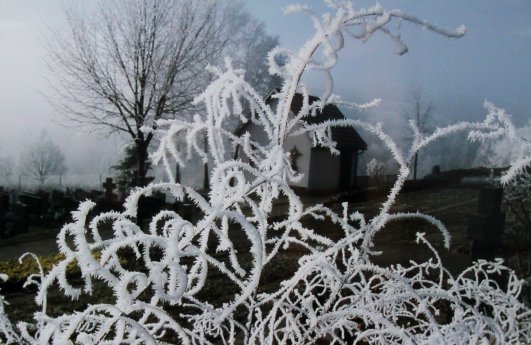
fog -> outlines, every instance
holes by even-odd
[[[531,31],[531,2],[524,0],[470,2],[441,0],[435,1],[379,1],[383,7],[397,8],[450,29],[464,24],[468,31],[463,39],[447,39],[409,25],[402,25],[402,37],[409,48],[409,53],[403,56],[395,55],[393,43],[381,35],[365,43],[348,42],[340,58],[341,62],[335,70],[335,92],[346,99],[362,103],[380,97],[383,103],[376,109],[351,115],[382,122],[398,137],[403,136],[404,111],[412,90],[421,89],[425,99],[434,105],[434,117],[441,124],[463,119],[479,119],[483,114],[482,104],[486,98],[509,112],[518,126],[526,125],[531,113]],[[0,156],[11,156],[14,161],[26,145],[44,129],[61,148],[66,156],[66,164],[71,174],[109,174],[109,167],[118,161],[125,141],[118,137],[107,138],[91,132],[91,128],[65,127],[65,122],[48,101],[54,95],[45,78],[54,78],[48,72],[45,62],[46,52],[46,38],[52,28],[56,30],[66,29],[61,0],[0,0],[0,39],[1,43],[0,66]],[[279,36],[282,45],[292,49],[298,48],[312,33],[311,21],[303,13],[284,17],[281,8],[293,1],[263,1],[246,1],[249,12],[265,22],[269,33]],[[312,75],[305,80],[313,94],[319,95],[322,91],[320,75]],[[374,2],[356,1],[357,6],[370,6]],[[325,6],[317,5],[317,10],[322,11]]]

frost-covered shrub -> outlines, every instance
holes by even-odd
[[[431,216],[418,213],[394,213],[390,211],[410,171],[410,164],[416,152],[441,137],[458,132],[466,132],[471,140],[484,140],[511,134],[511,126],[502,110],[488,103],[484,122],[462,122],[422,135],[414,121],[409,124],[415,138],[409,151],[403,153],[379,123],[375,125],[359,120],[342,120],[310,125],[304,118],[312,116],[328,102],[357,108],[376,105],[348,103],[332,94],[333,86],[330,71],[336,63],[345,38],[366,40],[379,30],[397,44],[401,54],[407,50],[398,33],[388,24],[393,21],[408,21],[447,37],[461,37],[465,30],[448,31],[396,10],[388,11],[379,6],[358,10],[348,3],[327,1],[331,13],[319,16],[304,6],[290,6],[287,12],[302,11],[311,15],[316,33],[296,52],[278,48],[269,53],[270,71],[284,80],[281,90],[273,95],[278,104],[273,110],[245,80],[243,72],[233,68],[229,60],[223,68],[211,68],[216,78],[195,101],[203,105],[207,112],[195,116],[192,121],[164,120],[158,122],[159,148],[153,155],[154,161],[165,165],[171,180],[174,160],[183,166],[190,155],[199,154],[212,165],[211,188],[207,197],[173,181],[155,184],[135,190],[127,199],[122,213],[110,212],[87,219],[94,203],[85,201],[74,214],[74,222],[64,226],[58,238],[59,249],[66,257],[48,273],[31,279],[39,288],[36,298],[42,310],[34,315],[34,324],[13,324],[1,313],[0,329],[7,342],[38,344],[151,344],[172,343],[195,344],[310,344],[320,340],[335,344],[355,343],[388,344],[454,344],[527,343],[531,342],[529,309],[518,300],[522,282],[500,262],[478,262],[456,277],[444,269],[434,248],[421,233],[417,235],[418,244],[432,249],[433,257],[428,261],[385,267],[373,263],[373,238],[388,222],[414,218],[429,222],[441,232],[446,247],[450,246],[450,237],[443,224]],[[287,136],[308,133],[315,143],[336,151],[330,128],[334,126],[354,126],[378,137],[391,153],[399,167],[398,178],[376,216],[370,219],[344,205],[340,213],[321,205],[305,206],[287,183],[301,177],[291,167],[288,153],[282,149]],[[201,217],[193,223],[174,211],[162,211],[152,219],[147,230],[136,224],[138,200],[160,190],[179,199],[193,200]],[[99,303],[65,315],[49,315],[47,307],[48,293],[59,285],[66,295],[76,300],[92,293],[98,284],[107,286],[114,295],[114,303]],[[285,280],[266,289],[262,280],[264,272],[279,263],[276,259],[296,249],[299,254],[297,264]],[[239,138],[224,129],[224,123],[235,116],[261,126],[269,139],[267,144],[256,143],[247,133]],[[311,69],[321,71],[329,85],[321,100],[310,103],[307,88],[300,82],[302,74]],[[302,218],[325,219],[335,224],[344,235],[340,240],[333,240],[306,226]],[[75,260],[81,272],[82,283],[76,286],[69,283],[65,270]],[[228,292],[224,302],[214,303],[203,293],[213,287]],[[285,217],[273,217],[274,202],[281,198],[289,206]],[[226,158],[235,145],[244,152],[252,164]],[[291,117],[290,106],[295,93],[303,94],[302,109]],[[121,259],[124,254],[137,256],[136,266],[124,265]],[[103,238],[101,230],[110,223],[114,232],[112,238]],[[175,142],[184,136],[187,146],[179,150]],[[242,103],[253,110],[249,118],[244,113]],[[208,154],[201,145],[206,134]],[[499,283],[499,275],[505,276],[505,284]]]

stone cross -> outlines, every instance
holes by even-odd
[[[290,151],[290,160],[291,166],[294,171],[298,171],[297,161],[300,156],[302,156],[302,155],[299,151],[295,145]]]
[[[109,177],[107,179],[106,177],[106,182],[104,182],[102,186],[105,188],[105,198],[108,200],[112,200],[114,196],[113,195],[113,191],[116,186],[117,185],[113,183],[113,179]]]

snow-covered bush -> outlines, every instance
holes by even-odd
[[[409,122],[415,140],[408,152],[402,152],[381,125],[357,120],[342,120],[310,125],[303,120],[330,102],[358,108],[368,106],[344,102],[334,94],[331,73],[345,38],[368,40],[376,31],[385,34],[398,45],[400,54],[407,50],[400,37],[388,24],[393,21],[407,21],[448,37],[461,37],[465,30],[448,31],[396,10],[388,11],[379,6],[357,10],[349,3],[326,1],[331,12],[320,17],[305,6],[290,6],[287,12],[304,11],[312,18],[316,32],[297,52],[277,48],[269,53],[270,71],[284,80],[281,90],[273,96],[278,102],[273,110],[245,80],[243,72],[233,68],[229,59],[223,68],[211,68],[216,78],[196,100],[207,112],[195,116],[191,122],[176,120],[159,120],[160,147],[152,157],[167,168],[170,180],[175,160],[183,166],[190,155],[199,154],[213,166],[208,197],[172,181],[137,189],[127,199],[122,213],[104,213],[88,219],[94,203],[85,201],[74,214],[74,222],[64,226],[58,238],[59,248],[66,258],[47,273],[31,277],[31,281],[39,287],[36,299],[43,310],[34,314],[34,324],[18,323],[15,327],[2,313],[0,327],[6,342],[22,344],[151,344],[172,343],[195,344],[311,344],[320,339],[332,344],[360,343],[383,344],[456,344],[531,343],[530,310],[518,300],[522,282],[500,262],[478,262],[456,277],[442,267],[438,254],[421,233],[417,237],[419,244],[432,249],[433,259],[423,262],[384,267],[372,263],[374,237],[388,222],[417,217],[428,222],[441,231],[445,246],[451,245],[449,235],[442,223],[428,215],[417,213],[391,213],[390,209],[410,172],[410,164],[415,152],[443,136],[466,131],[471,140],[481,140],[506,135],[510,126],[503,112],[489,103],[484,122],[463,122],[423,135],[414,122]],[[345,204],[339,213],[321,205],[305,206],[287,183],[301,177],[291,168],[288,154],[282,146],[288,136],[308,133],[316,144],[335,150],[330,131],[331,126],[354,126],[378,137],[391,153],[399,167],[398,178],[376,216],[368,219]],[[175,198],[192,200],[201,217],[192,223],[174,211],[162,211],[152,219],[147,230],[135,223],[139,198],[158,191],[170,192]],[[101,285],[113,292],[115,302],[94,304],[66,315],[51,315],[47,309],[48,293],[59,286],[71,299],[83,299]],[[277,258],[295,249],[299,254],[297,265],[284,281],[264,287],[263,274],[275,264]],[[224,129],[224,123],[233,116],[260,124],[270,140],[265,146],[247,136],[238,137]],[[329,86],[320,101],[310,103],[307,89],[300,81],[303,74],[310,69],[322,72]],[[306,226],[302,218],[329,219],[345,234],[340,240],[333,240]],[[81,272],[82,284],[73,286],[64,270],[71,262],[77,262]],[[228,295],[224,302],[216,303],[203,293],[213,285],[225,290]],[[228,152],[236,146],[245,153],[252,164],[230,159]],[[300,112],[290,117],[290,106],[295,93],[304,95]],[[273,217],[275,202],[280,199],[289,205],[285,217]],[[121,259],[124,255],[135,255],[136,265],[125,265]],[[102,238],[102,229],[112,224],[112,238]],[[186,147],[179,151],[175,143],[181,137],[186,137]],[[252,109],[250,117],[243,113],[242,101]],[[202,145],[204,134],[208,140],[208,155]],[[507,277],[504,285],[494,279],[500,275]]]

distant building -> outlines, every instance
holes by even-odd
[[[289,184],[297,190],[318,193],[328,193],[351,190],[357,186],[358,155],[367,149],[367,145],[354,128],[350,127],[336,127],[331,129],[332,133],[332,139],[337,143],[336,148],[340,151],[340,155],[332,155],[328,148],[312,146],[312,142],[308,134],[303,134],[287,138],[283,148],[291,153],[291,163],[293,168],[304,175],[300,181]],[[340,120],[346,118],[335,105],[329,104],[313,117],[308,117],[304,119],[308,124],[318,124],[330,120]],[[260,126],[249,121],[236,130],[236,134],[240,136],[247,132],[250,134],[251,139],[259,143],[267,143],[266,134]],[[297,93],[293,99],[291,106],[291,115],[298,113],[302,106],[303,96]],[[310,103],[319,100],[314,96],[310,96]],[[267,104],[272,104],[271,96],[266,99]],[[247,157],[238,157],[245,161]]]

